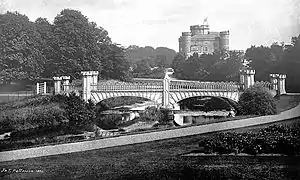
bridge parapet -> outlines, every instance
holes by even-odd
[[[96,91],[136,91],[162,91],[163,89],[163,82],[129,82],[111,81],[107,81],[109,82],[99,83],[97,84],[99,85],[93,85],[91,86],[96,86]]]
[[[237,91],[239,90],[239,86],[237,82],[209,82],[191,81],[185,81],[172,80],[170,86],[170,91],[186,90],[187,91],[199,90],[208,91]]]
[[[273,90],[273,87],[271,82],[263,81],[257,81],[253,84],[256,85],[261,86],[266,88],[270,90]]]

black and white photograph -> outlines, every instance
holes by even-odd
[[[300,0],[0,0],[0,179],[7,180],[55,179],[144,180],[294,180],[300,180]]]

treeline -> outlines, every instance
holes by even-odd
[[[205,54],[199,55],[196,53],[186,59],[186,57],[182,54],[178,53],[174,59],[173,63],[171,65],[175,72],[175,77],[179,79],[195,80],[210,81],[237,81],[239,78],[239,70],[241,69],[243,61],[243,53],[238,51],[231,51],[227,52],[223,51],[217,51],[212,54]]]
[[[177,53],[173,50],[165,47],[157,47],[155,50],[154,48],[150,46],[142,47],[132,45],[127,48],[126,49],[126,56],[131,64],[132,73],[134,77],[156,78],[163,78],[164,76],[164,70],[166,67],[170,67],[174,58],[176,54]]]
[[[300,77],[300,36],[296,37],[293,37],[290,44],[286,44],[282,43],[281,44],[275,43],[270,46],[258,46],[260,47],[253,46],[247,49],[245,56],[249,62],[249,66],[256,70],[255,78],[260,81],[263,80],[269,80],[269,73],[281,73],[287,75],[286,83],[286,87],[289,92],[300,92],[300,82],[298,78]]]
[[[269,74],[274,73],[281,73],[287,75],[286,84],[286,89],[290,92],[300,92],[300,84],[298,78],[300,75],[300,36],[296,37],[292,37],[291,44],[280,43],[282,44],[275,43],[270,46],[252,46],[246,50],[245,54],[238,51],[231,51],[227,52],[221,51],[214,52],[213,54],[201,54],[203,55],[194,54],[187,59],[184,55],[177,53],[171,66],[175,71],[175,77],[180,79],[210,81],[239,81],[239,70],[242,68],[252,68],[256,70],[255,79],[257,81],[269,81]]]
[[[71,75],[72,78],[79,78],[81,70],[96,70],[100,72],[100,77],[106,79],[113,79],[128,80],[131,76],[129,72],[130,65],[125,56],[125,49],[112,42],[105,29],[92,22],[78,10],[64,9],[55,17],[53,23],[44,18],[37,18],[34,22],[30,21],[28,17],[17,12],[8,12],[4,14],[0,14],[0,80],[7,82],[14,80],[30,79],[32,80],[41,77],[50,77],[62,75]]]

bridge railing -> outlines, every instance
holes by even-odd
[[[202,89],[202,90],[217,91],[238,91],[239,89],[239,84],[236,82],[200,82],[194,81],[186,82],[174,80],[172,80],[170,86],[170,91],[182,90],[186,90],[190,91]]]
[[[270,90],[273,90],[273,86],[271,82],[263,81],[257,81],[257,83],[256,81],[254,85],[256,85],[264,87]]]
[[[62,91],[65,93],[73,93],[71,92],[79,93],[83,91],[83,89],[82,85],[73,84],[69,84],[67,85],[62,85]]]
[[[161,91],[163,90],[163,86],[162,82],[160,83],[124,83],[108,85],[102,85],[100,84],[96,85],[92,85],[92,89],[96,86],[95,90],[100,91]]]

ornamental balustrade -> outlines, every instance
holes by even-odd
[[[170,91],[178,91],[182,90],[189,91],[193,91],[197,90],[204,91],[238,91],[239,87],[238,83],[234,82],[204,82],[196,81],[186,82],[178,80],[172,80],[170,84]]]
[[[254,85],[261,86],[266,88],[270,90],[273,90],[273,86],[271,82],[263,81],[258,81],[254,83]]]
[[[170,68],[165,70],[165,75],[164,79],[155,79],[135,78],[130,82],[122,82],[114,80],[105,81],[103,80],[98,81],[98,76],[100,74],[96,71],[87,71],[81,72],[83,79],[74,81],[70,83],[70,76],[53,77],[55,86],[55,93],[60,93],[60,89],[67,93],[72,92],[79,92],[84,100],[86,101],[92,98],[97,102],[106,98],[123,95],[136,96],[141,96],[159,101],[162,103],[163,107],[169,107],[169,105],[175,103],[183,98],[195,96],[220,96],[233,99],[233,100],[237,101],[240,93],[246,89],[254,85],[260,85],[278,94],[285,94],[285,75],[277,74],[270,74],[271,82],[260,81],[256,82],[254,80],[255,71],[253,70],[245,69],[240,71],[240,82],[204,82],[198,81],[176,80],[170,77],[173,72]]]
[[[162,91],[163,89],[163,84],[162,82],[156,83],[144,83],[140,82],[136,83],[123,83],[119,82],[121,83],[109,84],[110,85],[104,84],[99,84],[97,85],[93,84],[90,86],[95,87],[96,87],[95,91],[104,91],[102,92],[109,91]]]

